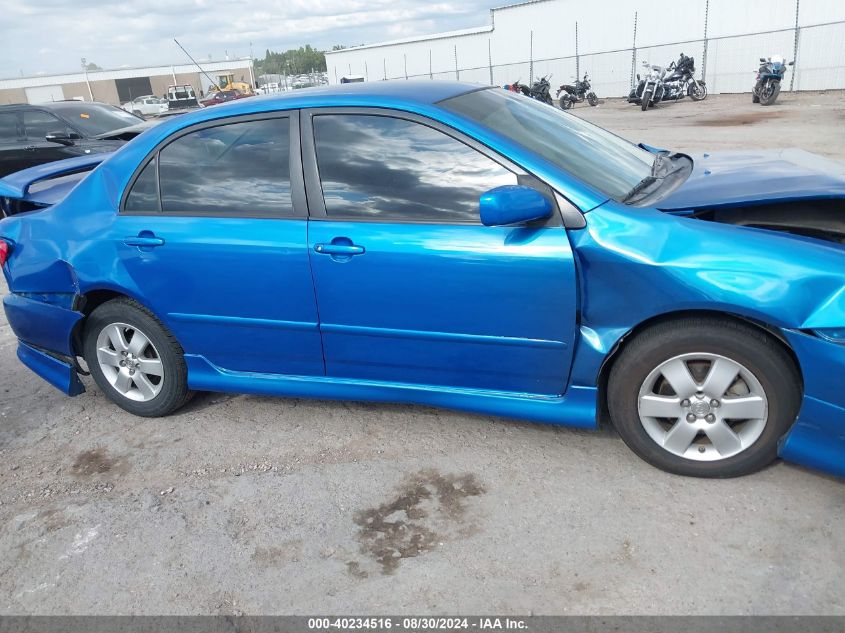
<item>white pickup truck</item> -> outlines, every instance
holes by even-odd
[[[122,105],[123,109],[139,116],[143,116],[158,115],[168,110],[168,102],[164,99],[152,95],[138,96],[133,100]]]

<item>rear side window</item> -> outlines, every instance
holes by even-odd
[[[241,215],[293,215],[292,207],[289,157],[290,149],[290,120],[286,117],[229,124],[199,130],[186,134],[164,147],[159,153],[159,173],[161,210],[166,213]],[[141,185],[139,177],[136,186]]]
[[[141,212],[160,211],[158,188],[156,176],[156,157],[146,165],[136,180],[126,200],[124,207],[126,211],[137,212]]]
[[[67,129],[67,125],[53,115],[46,112],[37,111],[23,111],[23,121],[26,132],[26,136],[29,140],[42,139],[49,134],[53,132],[63,132]]]
[[[394,117],[350,114],[315,115],[313,122],[318,167],[328,217],[381,221],[464,223],[479,223],[479,197],[485,192],[497,186],[518,184],[516,175],[495,161],[454,138],[423,124]]]
[[[17,140],[19,138],[19,134],[17,124],[17,114],[13,113],[0,113],[0,142],[8,142]]]

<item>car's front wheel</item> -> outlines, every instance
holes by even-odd
[[[750,325],[714,318],[687,318],[657,325],[636,336],[625,348],[613,367],[608,382],[608,405],[614,426],[631,449],[652,465],[675,474],[704,477],[732,477],[751,473],[766,466],[776,458],[778,442],[796,419],[801,400],[801,377],[791,357],[777,341]]]
[[[148,417],[164,416],[183,406],[193,396],[187,385],[187,372],[181,347],[177,341],[153,315],[139,304],[129,299],[115,299],[98,306],[86,320],[83,337],[84,357],[94,380],[107,397],[124,409],[136,415]]]

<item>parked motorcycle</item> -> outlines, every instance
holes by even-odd
[[[643,65],[648,71],[644,78],[637,74],[638,84],[629,94],[628,102],[640,104],[643,112],[650,106],[663,101],[676,101],[689,96],[696,101],[704,100],[707,95],[707,89],[704,81],[696,80],[694,76],[695,70],[693,58],[686,56],[682,53],[678,61],[672,62],[667,69],[644,61]]]
[[[550,81],[551,75],[538,79],[530,88],[523,85],[522,88],[522,93],[525,95],[549,105],[553,105],[553,100],[550,93]]]
[[[652,65],[644,60],[643,65],[646,70],[646,75],[642,78],[638,73],[637,78],[639,82],[637,87],[633,89],[629,95],[628,100],[631,103],[637,103],[641,105],[642,111],[646,111],[650,106],[658,103],[663,100],[665,93],[665,89],[663,81],[666,74],[666,69],[657,65]]]
[[[784,57],[778,55],[774,55],[769,58],[760,58],[761,64],[757,73],[757,79],[753,91],[752,99],[753,103],[759,103],[765,106],[774,104],[779,94],[781,87],[781,82],[785,74],[787,66],[792,66],[794,62],[785,63]]]
[[[562,109],[569,109],[576,103],[582,103],[586,100],[590,106],[596,106],[598,103],[598,97],[591,89],[588,75],[585,73],[582,80],[576,80],[574,85],[569,84],[561,85],[558,90],[556,95],[559,99],[559,104]]]
[[[508,91],[523,94],[523,89],[527,90],[527,87],[520,83],[521,79],[519,79],[514,82],[510,84],[506,84],[502,87]]]
[[[681,54],[678,61],[670,64],[668,70],[672,72],[663,79],[666,87],[666,94],[663,100],[679,100],[687,96],[698,102],[706,98],[707,90],[704,80],[695,80],[695,73],[694,58]]]

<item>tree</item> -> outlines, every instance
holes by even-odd
[[[296,49],[291,49],[281,53],[267,49],[263,60],[259,59],[255,60],[255,71],[257,75],[268,74],[299,74],[314,71],[326,71],[325,53],[315,49],[308,45]]]
[[[95,63],[91,62],[92,63],[87,63],[85,67],[87,71],[99,71],[103,70],[100,66]]]

